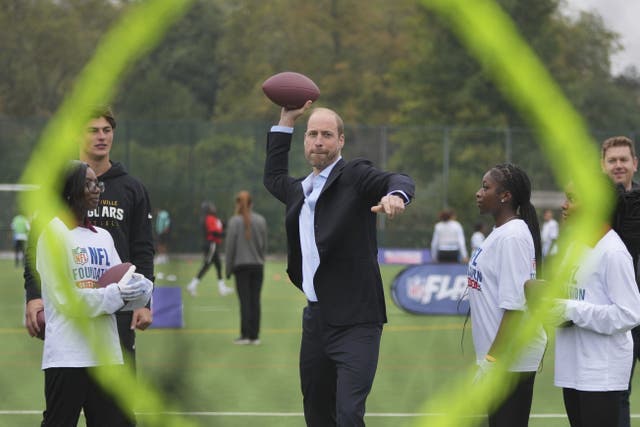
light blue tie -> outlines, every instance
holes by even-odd
[[[308,194],[306,200],[309,207],[311,211],[315,211],[315,205],[325,183],[326,179],[323,175],[317,175],[312,178],[312,186],[310,194]]]

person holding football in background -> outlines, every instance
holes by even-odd
[[[123,410],[111,395],[105,391],[96,379],[92,368],[104,365],[89,344],[90,338],[77,328],[76,322],[85,322],[86,330],[101,340],[101,358],[112,370],[124,365],[114,313],[130,303],[142,306],[148,303],[153,285],[151,281],[134,272],[135,268],[131,266],[118,282],[99,287],[98,280],[104,271],[121,263],[111,235],[104,229],[92,225],[87,218],[88,211],[96,208],[105,187],[88,164],[74,160],[66,173],[61,196],[72,214],[55,217],[46,224],[37,240],[35,268],[41,280],[44,317],[46,321],[42,362],[45,378],[45,393],[46,409],[43,414],[42,427],[75,426],[83,409],[88,426],[103,426],[123,427],[135,425],[129,409]],[[76,297],[85,305],[81,315],[72,306],[68,291],[76,291]],[[61,277],[59,265],[62,261],[66,264]],[[51,248],[51,240],[59,242],[59,247]]]
[[[92,225],[104,228],[111,234],[122,262],[130,262],[136,266],[136,271],[153,281],[154,239],[153,241],[151,207],[147,191],[143,184],[137,179],[128,174],[122,164],[110,160],[110,152],[112,147],[116,122],[114,115],[109,107],[100,106],[92,110],[91,119],[87,125],[84,141],[80,146],[79,158],[90,165],[101,181],[105,183],[105,190],[97,207],[89,211],[88,218]],[[144,330],[153,322],[150,307],[146,306],[133,311],[121,312],[116,313],[120,342],[125,354],[125,362],[135,372],[135,329]],[[24,273],[26,296],[25,326],[31,336],[37,336],[39,331],[36,314],[42,307],[39,278],[33,267],[35,261],[28,247],[27,260]]]

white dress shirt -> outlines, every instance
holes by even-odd
[[[299,217],[300,245],[301,243],[303,281],[302,288],[308,300],[314,302],[318,301],[313,282],[314,277],[320,263],[319,253],[317,247],[315,236],[315,226],[314,222],[315,214],[315,206],[319,196],[331,172],[335,165],[341,158],[340,156],[336,161],[324,169],[317,176],[312,173],[303,180],[301,184],[305,195],[305,199]]]

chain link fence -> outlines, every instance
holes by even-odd
[[[217,205],[219,215],[225,222],[233,213],[235,193],[247,189],[254,196],[254,209],[265,216],[269,225],[269,248],[271,253],[282,253],[286,251],[283,221],[284,207],[265,190],[262,184],[262,175],[267,132],[272,124],[254,122],[221,124],[199,121],[120,121],[117,126],[111,158],[123,162],[130,174],[140,179],[148,189],[154,210],[165,209],[171,214],[172,227],[170,252],[199,252],[201,245],[200,205],[208,199]],[[455,210],[468,236],[478,221],[490,223],[491,218],[480,218],[475,203],[475,194],[485,171],[495,164],[510,161],[523,167],[530,176],[535,191],[558,191],[550,165],[538,147],[536,135],[527,129],[419,126],[405,127],[383,126],[347,126],[343,156],[347,159],[366,157],[380,168],[407,173],[416,181],[416,197],[406,214],[390,222],[379,216],[379,246],[417,248],[428,247],[438,212],[446,206]],[[0,119],[0,183],[17,183],[47,121],[38,119],[6,119]],[[8,250],[12,245],[10,227],[12,217],[17,213],[16,191],[0,191],[0,228],[7,238],[0,239],[0,249]],[[293,175],[304,176],[310,171],[304,159],[301,126],[296,130],[290,160],[290,169]],[[633,138],[634,132],[594,132],[594,140],[599,141],[611,135],[625,134]]]

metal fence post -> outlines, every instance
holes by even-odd
[[[448,189],[449,175],[450,149],[449,145],[450,141],[450,131],[449,127],[445,127],[443,137],[443,201],[443,208],[448,208]]]
[[[505,129],[505,158],[506,162],[510,163],[512,160],[512,134],[510,129],[511,128],[507,126]]]

